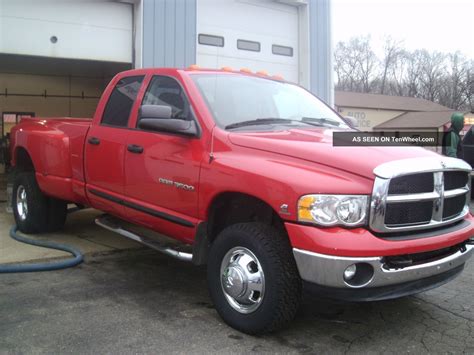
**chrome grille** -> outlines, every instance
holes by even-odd
[[[410,194],[417,193],[430,192],[434,190],[434,181],[432,173],[420,173],[418,174],[407,175],[396,177],[391,179],[388,193],[393,195],[402,194]]]
[[[458,188],[462,188],[468,184],[469,176],[463,171],[447,171],[444,175],[444,186],[445,190],[450,190]]]
[[[446,225],[462,219],[469,211],[469,199],[470,183],[469,174],[472,168],[462,160],[450,158],[441,157],[439,158],[426,158],[408,159],[390,162],[381,165],[374,170],[375,178],[370,210],[370,228],[377,232],[394,232],[425,229]]]
[[[405,202],[393,203],[387,204],[386,212],[385,217],[385,223],[387,226],[408,225],[423,223],[427,223],[431,220],[433,207],[433,201],[428,200],[428,201]]]

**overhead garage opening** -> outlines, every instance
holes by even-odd
[[[2,136],[8,133],[20,116],[58,116],[91,117],[95,110],[99,97],[110,79],[118,72],[132,68],[134,15],[132,4],[118,1],[58,0],[39,1],[35,0],[0,0],[0,111],[2,122]]]
[[[92,117],[101,94],[112,77],[120,71],[131,69],[131,63],[123,63],[99,61],[26,56],[16,55],[0,54],[0,112],[2,116],[2,135],[5,136],[21,115],[34,116],[43,116]]]

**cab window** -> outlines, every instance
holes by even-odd
[[[144,77],[142,76],[134,76],[130,77],[121,78],[114,88],[108,100],[102,117],[101,124],[119,127],[127,127],[132,107],[135,101],[142,82]]]
[[[181,86],[175,79],[164,76],[154,76],[151,81],[143,99],[142,105],[163,105],[171,107],[172,114],[171,118],[188,120],[192,119],[189,103],[185,94]]]

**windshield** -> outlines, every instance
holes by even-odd
[[[266,129],[273,126],[296,126],[301,127],[321,126],[339,128],[348,128],[344,121],[333,111],[312,94],[302,88],[292,84],[250,76],[227,74],[193,74],[192,77],[205,99],[218,125],[227,129],[255,128],[264,125]]]

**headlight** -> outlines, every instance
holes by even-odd
[[[365,224],[367,216],[368,196],[364,195],[321,195],[306,195],[300,198],[298,202],[298,220],[302,222],[306,222],[328,226],[337,225],[356,226]]]

